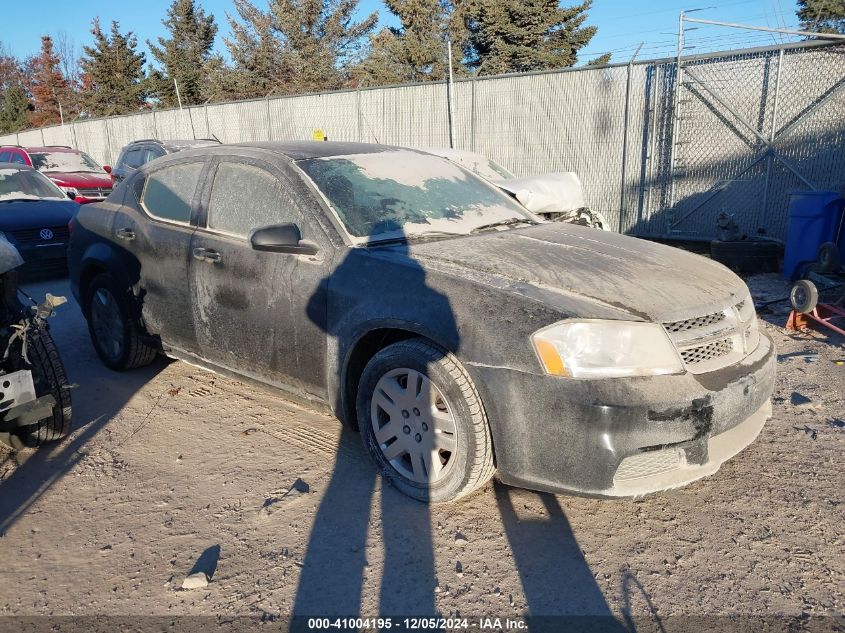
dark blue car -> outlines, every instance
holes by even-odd
[[[68,223],[80,207],[45,176],[30,167],[18,164],[0,163],[0,230],[19,251],[24,261],[21,272],[48,275],[66,274],[67,268]]]

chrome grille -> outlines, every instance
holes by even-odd
[[[759,341],[759,336],[755,327],[756,319],[753,303],[750,299],[745,299],[721,311],[682,320],[662,323],[679,353],[687,370],[693,373],[703,373],[721,368],[737,362],[756,347]]]
[[[77,188],[79,195],[86,198],[104,198],[111,194],[112,189],[105,187],[98,187],[96,188]]]

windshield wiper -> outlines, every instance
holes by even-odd
[[[427,231],[424,233],[405,235],[395,237],[369,241],[363,244],[364,247],[385,245],[399,243],[404,243],[410,241],[423,241],[431,239],[439,239],[451,237],[459,237],[466,234],[440,231]]]
[[[534,221],[526,218],[511,218],[509,219],[477,226],[469,232],[473,234],[489,229],[495,228],[501,226],[510,226],[524,223],[533,225],[538,223]]]

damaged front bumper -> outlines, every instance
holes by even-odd
[[[499,367],[475,366],[493,434],[499,476],[504,483],[537,490],[609,497],[636,496],[681,486],[717,471],[723,462],[737,454],[755,439],[771,414],[770,399],[774,388],[775,358],[773,342],[762,332],[758,348],[740,363],[705,374],[595,380],[573,380],[532,374]]]

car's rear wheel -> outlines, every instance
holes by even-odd
[[[128,289],[121,290],[113,277],[106,272],[94,278],[88,286],[86,303],[89,331],[95,350],[103,363],[112,370],[121,371],[147,365],[155,359],[158,351],[146,342],[146,335],[132,302],[132,296]]]
[[[471,379],[456,357],[423,339],[412,339],[392,344],[375,354],[362,372],[357,399],[357,415],[364,445],[386,479],[405,494],[422,501],[439,502],[457,499],[483,486],[495,472],[492,442],[484,408]]]

